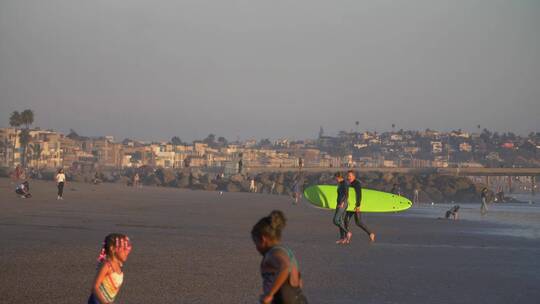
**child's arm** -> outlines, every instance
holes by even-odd
[[[99,287],[105,278],[109,273],[110,269],[109,265],[105,262],[103,262],[100,267],[95,278],[94,283],[92,289],[93,294],[97,297],[100,302],[101,303],[106,304],[107,302],[103,297],[100,291],[99,292]]]
[[[274,295],[278,292],[282,285],[285,283],[289,276],[289,272],[290,262],[288,258],[284,253],[280,251],[276,251],[268,260],[267,265],[275,269],[279,269],[278,274],[272,286],[269,291],[261,296],[261,303],[271,303]]]

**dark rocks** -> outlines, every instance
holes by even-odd
[[[251,179],[255,179],[256,192],[269,194],[291,195],[295,185],[299,180],[303,182],[304,188],[310,185],[321,184],[335,184],[334,171],[310,173],[294,171],[288,172],[267,172],[254,175],[237,174],[223,178],[216,178],[217,172],[204,172],[196,168],[182,170],[155,168],[145,166],[138,168],[130,168],[123,170],[104,170],[99,172],[100,179],[104,182],[120,182],[130,185],[135,173],[139,173],[140,181],[143,185],[187,188],[195,190],[242,192],[250,192]],[[420,203],[441,202],[478,202],[480,198],[480,192],[486,186],[480,183],[476,184],[467,178],[439,174],[435,172],[421,172],[414,174],[385,173],[359,170],[358,177],[365,188],[389,192],[393,188],[402,195],[412,200],[417,189]],[[68,180],[83,182],[91,182],[95,176],[95,171],[67,171]],[[55,171],[42,171],[39,178],[53,180],[56,173]],[[488,200],[493,201],[495,196],[493,192],[488,191]],[[8,174],[5,169],[1,169],[0,175]]]

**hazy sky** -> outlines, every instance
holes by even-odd
[[[10,112],[27,108],[35,110],[37,126],[65,132],[72,128],[84,135],[113,135],[119,139],[126,137],[161,140],[177,135],[184,140],[204,137],[211,132],[231,139],[272,137],[314,138],[322,124],[327,134],[353,129],[357,119],[362,130],[390,130],[392,122],[403,129],[476,129],[477,124],[502,132],[511,131],[523,134],[540,130],[540,0],[395,0],[323,0],[194,0],[188,1],[166,0],[0,0],[0,127],[8,126]]]

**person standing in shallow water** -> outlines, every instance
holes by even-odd
[[[307,300],[302,290],[303,283],[297,260],[290,249],[281,245],[281,233],[286,224],[286,219],[282,211],[274,210],[267,216],[260,219],[253,227],[251,233],[252,238],[257,250],[263,257],[260,267],[263,284],[263,293],[260,297],[259,303],[268,304],[308,304]]]
[[[57,193],[58,195],[57,200],[63,200],[63,191],[65,184],[66,178],[63,169],[59,169],[55,179],[56,179],[58,192]]]
[[[487,202],[488,189],[487,188],[483,188],[481,192],[481,205],[480,209],[481,215],[486,215],[488,211]]]

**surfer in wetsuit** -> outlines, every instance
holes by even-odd
[[[338,244],[343,244],[347,242],[348,234],[349,233],[345,224],[345,214],[348,207],[348,191],[349,186],[345,180],[341,172],[337,172],[335,175],[336,180],[338,184],[337,193],[337,199],[335,212],[333,222],[339,229],[340,237],[336,242]]]
[[[353,215],[355,220],[356,225],[366,232],[371,242],[375,241],[375,235],[367,226],[362,220],[362,216],[360,210],[361,203],[362,197],[362,190],[360,182],[356,178],[356,173],[352,170],[347,171],[347,179],[349,186],[354,188],[356,193],[355,207],[355,211],[347,211],[344,220],[345,226],[348,231],[347,234],[346,243],[350,242],[352,235],[349,229],[349,224]]]
[[[450,219],[451,216],[453,219],[454,220],[458,220],[460,206],[458,205],[454,205],[454,206],[447,211],[446,210],[445,217],[446,219]]]
[[[257,250],[263,257],[261,264],[261,273],[263,280],[263,293],[260,298],[260,303],[267,304],[307,304],[307,300],[302,291],[302,280],[297,260],[291,250],[281,245],[281,232],[286,223],[286,219],[284,215],[281,211],[274,210],[267,216],[262,218],[256,223],[252,229],[251,234]]]

